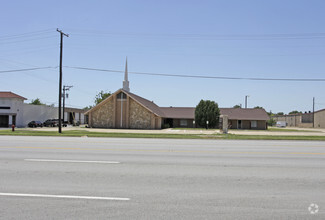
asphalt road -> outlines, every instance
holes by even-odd
[[[0,219],[325,219],[325,142],[283,141],[184,140],[153,139],[81,138],[0,136]],[[316,204],[308,209],[311,204]]]

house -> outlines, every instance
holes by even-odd
[[[220,108],[220,114],[222,115],[226,115],[228,116],[229,128],[232,129],[249,129],[262,130],[266,130],[267,128],[267,122],[269,119],[269,117],[265,110],[261,108],[256,109],[250,108]]]
[[[88,126],[96,128],[119,128],[142,129],[160,129],[166,125],[169,127],[196,127],[195,122],[195,107],[160,107],[153,102],[130,92],[128,77],[127,64],[126,64],[123,87],[84,114],[88,117]],[[267,129],[266,121],[270,119],[264,109],[246,109],[220,108],[221,115],[228,115],[231,128],[240,129]]]

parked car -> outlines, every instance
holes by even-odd
[[[53,127],[57,126],[57,121],[54,119],[47,119],[43,124],[44,126],[49,127]]]
[[[50,119],[46,120],[43,124],[44,126],[49,127],[55,127],[59,125],[59,120],[57,119]],[[67,122],[62,122],[62,126],[65,127],[67,127]]]
[[[276,127],[286,127],[286,125],[287,125],[285,121],[277,121],[276,123]]]
[[[66,121],[64,122],[61,118],[62,127],[67,127],[68,122]],[[58,126],[59,122],[59,120],[57,119],[52,119],[56,122],[56,126]]]
[[[42,122],[38,121],[32,121],[28,123],[28,127],[32,127],[30,128],[37,127],[43,127],[43,126]]]

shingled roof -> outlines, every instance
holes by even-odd
[[[121,92],[127,93],[130,97],[143,106],[153,113],[163,118],[184,119],[195,119],[195,107],[160,107],[153,102],[137,95],[129,92],[122,89],[118,89],[114,94]],[[249,108],[245,109],[241,108],[220,108],[220,115],[228,115],[228,120],[269,120],[269,117],[264,109],[255,109]],[[85,113],[87,114],[94,109],[105,103],[105,102],[112,97],[110,96],[99,104]]]
[[[150,111],[158,116],[163,117],[164,117],[164,113],[160,110],[159,106],[158,106],[153,102],[134,94],[129,92],[122,89],[120,89],[118,90],[110,96],[108,97],[97,105],[92,108],[86,112],[85,111],[85,115],[86,115],[90,112],[99,107],[105,103],[115,94],[120,93],[118,92],[123,92],[125,93],[141,105],[146,108]]]
[[[160,107],[156,105],[153,101],[150,101],[146,99],[132,93],[128,92],[124,90],[121,90],[126,93],[132,98],[151,111],[155,114],[161,117],[164,117],[164,113],[161,111]]]
[[[0,98],[16,98],[20,99],[27,100],[27,99],[14,93],[9,91],[4,91],[6,92],[0,92]]]
[[[220,108],[220,114],[223,115],[228,115],[228,119],[233,120],[269,120],[269,116],[268,115],[264,109],[260,109],[244,108]]]
[[[194,119],[195,112],[195,108],[193,107],[160,107],[160,110],[164,113],[164,117],[167,118],[184,119]]]
[[[235,108],[220,108],[220,114],[223,115],[228,115],[229,120],[269,120],[269,117],[264,109],[255,109],[247,108],[249,109]],[[163,111],[165,118],[187,119],[194,119],[195,117],[195,108],[191,107],[160,107],[161,111]]]

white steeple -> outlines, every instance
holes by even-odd
[[[123,84],[123,90],[128,91],[126,92],[130,92],[128,77],[128,71],[127,62],[127,58],[126,58],[125,73]]]

